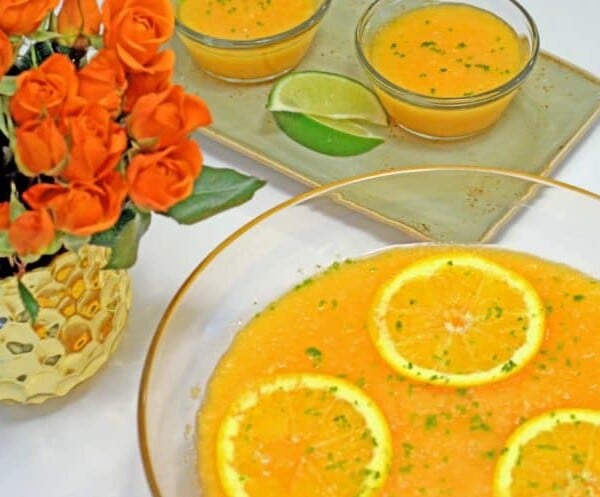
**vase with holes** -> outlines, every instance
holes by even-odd
[[[28,271],[20,277],[21,283],[37,301],[38,311],[34,321],[25,309],[16,275],[0,280],[0,400],[16,403],[40,403],[50,398],[65,395],[76,386],[96,373],[108,360],[118,344],[126,324],[131,301],[131,286],[128,271],[103,269],[108,260],[108,249],[99,246],[85,245],[76,252],[70,251],[59,254],[46,265]]]

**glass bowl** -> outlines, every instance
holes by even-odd
[[[498,120],[531,72],[537,59],[539,48],[539,34],[534,20],[520,4],[513,0],[471,0],[457,3],[453,0],[441,0],[435,3],[428,0],[375,0],[360,18],[355,31],[355,44],[359,63],[385,107],[393,122],[411,132],[427,138],[450,139],[462,138],[482,132]],[[499,86],[479,93],[448,97],[417,93],[398,85],[386,78],[372,62],[372,41],[381,28],[397,17],[413,10],[433,5],[467,5],[487,11],[506,23],[514,31],[521,42],[524,55],[523,66],[513,77]],[[452,75],[453,60],[445,61],[451,69],[441,68],[448,76]],[[468,71],[476,71],[475,66],[491,68],[483,64],[477,64]],[[459,57],[456,61],[469,65]]]
[[[231,235],[198,264],[171,301],[155,333],[145,361],[139,394],[138,423],[140,448],[147,479],[154,497],[202,497],[196,478],[195,419],[208,381],[217,363],[242,325],[276,298],[313,274],[337,261],[360,257],[388,247],[436,243],[490,246],[529,253],[576,268],[595,278],[600,278],[600,231],[596,228],[600,217],[600,196],[553,180],[511,171],[463,166],[425,166],[379,172],[347,179],[309,191],[264,213]]]
[[[234,83],[257,83],[271,80],[291,70],[301,61],[310,47],[319,25],[329,7],[331,0],[315,0],[315,11],[310,17],[287,30],[259,38],[237,39],[218,38],[196,31],[182,16],[180,10],[183,1],[179,0],[175,2],[176,16],[176,30],[182,42],[198,65],[207,73],[217,78]]]

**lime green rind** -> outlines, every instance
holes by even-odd
[[[365,128],[351,121],[337,121],[325,118],[290,112],[273,112],[274,119],[281,130],[290,138],[300,144],[314,151],[331,156],[345,157],[359,155],[367,152],[384,142],[383,138],[374,135]]]
[[[333,119],[362,121],[382,126],[389,125],[388,117],[378,98],[373,91],[359,81],[337,74],[319,71],[304,71],[291,73],[281,78],[273,87],[268,97],[267,109],[274,112],[295,112]]]

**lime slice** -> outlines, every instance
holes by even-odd
[[[310,149],[327,155],[338,156],[349,156],[361,154],[369,151],[384,141],[381,137],[374,135],[366,128],[352,121],[346,120],[337,120],[291,112],[273,112],[274,119],[281,130],[289,137],[298,143]]]
[[[305,114],[332,119],[363,121],[387,127],[388,121],[386,113],[376,95],[368,88],[361,83],[348,77],[332,73],[313,71],[291,73],[281,78],[273,87],[268,98],[267,109],[271,111],[284,111]]]

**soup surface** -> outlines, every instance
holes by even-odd
[[[401,15],[380,28],[367,48],[367,55],[371,63],[385,78],[401,87],[420,94],[438,97],[460,97],[474,95],[497,87],[515,77],[524,65],[527,54],[518,36],[508,24],[488,11],[462,4],[451,3],[419,8]]]
[[[317,0],[183,0],[180,4],[177,15],[180,21],[190,28],[203,34],[217,38],[236,40],[243,40],[261,38],[287,31],[310,18],[317,8]]]
[[[392,459],[385,485],[375,495],[383,497],[426,496],[492,497],[494,468],[509,436],[526,420],[558,408],[600,409],[600,384],[596,374],[600,369],[600,282],[571,268],[521,253],[478,247],[417,246],[410,248],[394,248],[363,258],[334,264],[324,272],[306,280],[266,308],[241,330],[216,368],[208,386],[197,420],[198,471],[204,497],[224,497],[216,462],[217,434],[229,408],[254,381],[283,373],[317,373],[342,378],[355,384],[374,401],[387,421],[391,435]],[[524,367],[513,375],[492,383],[462,388],[422,383],[399,374],[382,359],[370,336],[367,323],[371,305],[380,288],[409,265],[437,254],[455,255],[459,253],[479,255],[518,274],[532,285],[542,302],[545,316],[545,330],[540,348]],[[434,301],[437,290],[432,284],[429,296]],[[589,442],[600,449],[600,438]],[[567,495],[559,489],[549,495]],[[582,495],[599,495],[591,491]]]

